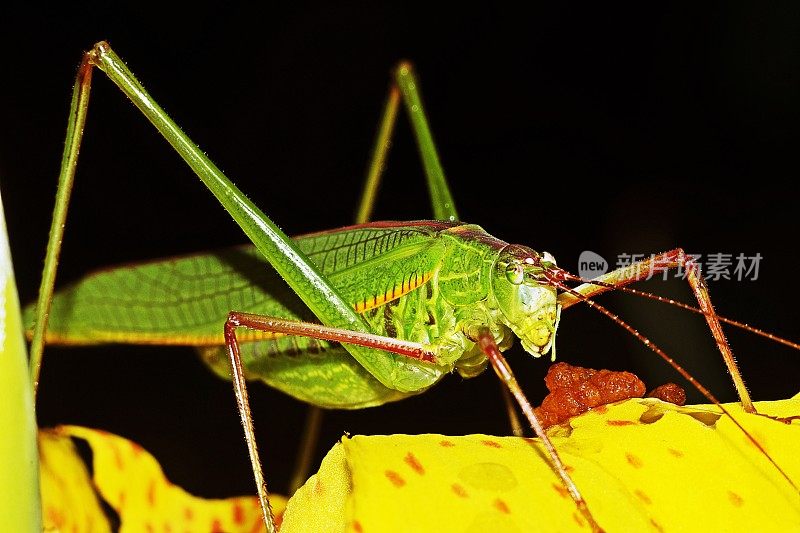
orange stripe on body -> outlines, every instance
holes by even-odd
[[[432,277],[432,273],[427,273],[420,275],[416,272],[404,279],[400,284],[387,291],[382,295],[366,297],[362,302],[357,302],[354,306],[357,313],[362,313],[366,311],[382,305],[398,298],[418,288],[428,282]]]

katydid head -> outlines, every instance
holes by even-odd
[[[503,321],[520,340],[523,347],[527,352],[537,357],[548,352],[553,345],[559,317],[556,288],[548,280],[548,273],[557,268],[554,258],[548,253],[541,254],[527,247],[516,245],[508,245],[501,250],[494,263],[491,279],[492,291]]]

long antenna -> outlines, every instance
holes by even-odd
[[[665,297],[637,289],[628,287],[615,285],[611,283],[595,280],[586,279],[572,274],[562,270],[566,279],[586,284],[594,285],[607,288],[613,290],[635,295],[670,305],[698,314],[705,316],[709,314],[697,307]],[[716,318],[721,322],[763,337],[780,344],[787,346],[796,350],[800,350],[800,343],[783,338],[760,328],[755,327],[743,322],[728,318],[715,313]],[[580,294],[577,290],[576,294]]]

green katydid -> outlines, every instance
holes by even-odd
[[[490,362],[519,402],[537,434],[549,443],[500,353],[518,336],[527,352],[538,356],[551,352],[561,310],[582,301],[604,313],[677,367],[661,350],[589,297],[645,278],[652,271],[682,267],[732,375],[745,409],[754,410],[698,271],[690,257],[677,249],[571,289],[566,283],[585,281],[559,268],[551,256],[495,239],[477,226],[460,224],[429,132],[411,70],[405,63],[398,68],[397,82],[411,116],[425,166],[436,218],[447,222],[373,223],[289,239],[215,167],[160,109],[106,43],[100,43],[84,57],[75,88],[55,212],[32,346],[32,369],[36,380],[43,342],[85,343],[122,342],[188,344],[202,347],[207,359],[219,369],[220,354],[227,354],[223,369],[233,368],[234,384],[266,523],[272,524],[252,429],[244,377],[257,377],[307,402],[327,407],[358,407],[376,405],[422,392],[454,369],[468,377],[481,373]],[[253,242],[256,247],[112,270],[77,284],[52,300],[52,290],[68,200],[87,108],[92,68],[97,66],[111,78],[178,151]],[[274,286],[264,294],[262,277],[253,285],[241,285],[263,266],[262,254],[292,290]],[[376,179],[396,110],[400,97],[392,90],[373,166]],[[552,464],[584,516],[594,525],[592,515],[551,445]],[[713,400],[709,392],[681,370],[685,376]],[[142,294],[142,283],[151,289]],[[105,304],[114,299],[114,310]],[[237,328],[248,329],[237,337]],[[135,288],[133,299],[125,294]]]

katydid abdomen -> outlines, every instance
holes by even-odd
[[[438,353],[437,364],[410,362],[420,370],[408,376],[408,386],[398,390],[382,385],[338,344],[312,338],[251,331],[241,332],[242,356],[248,378],[258,379],[303,401],[326,407],[355,408],[384,404],[424,390],[455,368],[467,378],[484,370],[487,361],[468,332],[469,324],[489,324],[503,347],[509,346],[513,337],[496,302],[492,277],[499,252],[509,245],[484,233],[478,226],[436,222],[401,222],[368,224],[297,237],[296,242],[376,334],[430,345]],[[315,321],[312,314],[251,245],[214,252],[123,266],[94,273],[59,292],[53,300],[47,342],[70,344],[127,343],[189,345],[198,347],[204,360],[220,375],[229,376],[230,368],[225,353],[222,325],[229,310],[236,310],[302,321]],[[555,290],[542,289],[553,296],[535,329],[540,333],[534,353],[546,352],[555,329]],[[26,309],[28,321],[33,319],[33,308]]]

